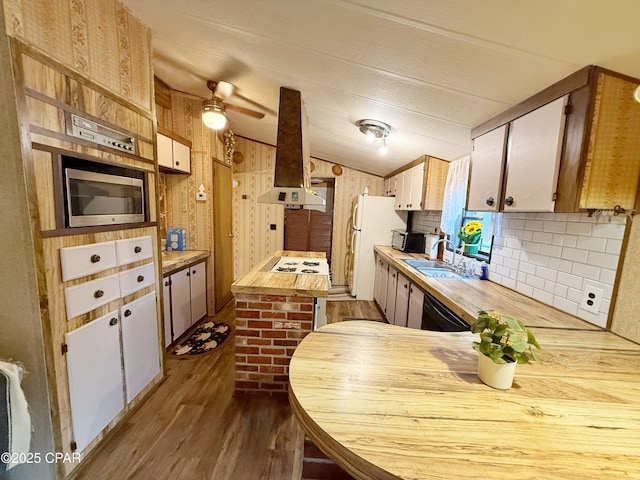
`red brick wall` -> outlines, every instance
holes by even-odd
[[[235,391],[241,393],[277,395],[286,395],[288,386],[288,372],[290,359],[299,343],[313,328],[314,298],[255,294],[236,294],[236,341],[235,366],[236,370]]]

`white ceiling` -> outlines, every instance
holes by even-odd
[[[209,98],[206,80],[223,80],[235,84],[238,93],[263,105],[268,113],[261,121],[227,110],[232,128],[237,134],[274,145],[276,141],[279,88],[283,86],[301,91],[309,119],[310,143],[312,156],[376,174],[386,174],[426,153],[451,161],[470,152],[470,129],[585,65],[594,64],[640,78],[640,0],[222,0],[123,0],[152,30],[155,74],[172,88]],[[366,117],[391,124],[387,156],[379,156],[374,145],[368,144],[354,123]],[[257,108],[234,95],[227,102],[253,109]]]

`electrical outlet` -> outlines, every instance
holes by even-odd
[[[583,295],[582,301],[579,308],[595,314],[599,313],[599,311],[603,296],[604,293],[602,289],[590,285],[586,285]]]

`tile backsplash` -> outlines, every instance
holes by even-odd
[[[625,228],[626,216],[590,216],[579,213],[564,214],[546,213],[501,213],[494,217],[494,243],[489,271],[489,280],[515,290],[520,293],[602,327],[606,326]],[[604,293],[599,312],[595,314],[580,308],[585,289],[591,287],[602,289]]]

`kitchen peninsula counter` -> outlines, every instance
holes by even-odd
[[[327,275],[300,274],[272,272],[268,271],[280,257],[321,258],[327,258],[324,252],[291,251],[276,251],[259,263],[247,273],[232,284],[231,289],[232,293],[247,293],[252,294],[259,293],[275,295],[300,296],[306,296],[318,298],[324,298],[328,296],[329,282]]]
[[[469,332],[454,333],[423,331],[374,322],[351,321],[329,324],[309,334],[297,348],[291,361],[289,397],[293,411],[311,440],[330,457],[356,478],[364,480],[409,479],[484,479],[507,478],[596,480],[640,477],[640,346],[606,331],[545,328],[533,329],[543,349],[541,363],[518,365],[513,387],[506,391],[495,390],[481,383],[477,376],[477,354],[470,345],[474,336]]]
[[[414,283],[441,301],[468,323],[474,323],[479,310],[498,310],[501,314],[521,319],[528,327],[544,327],[601,330],[601,328],[502,286],[490,281],[482,281],[475,278],[433,278],[422,274],[412,268],[401,259],[406,258],[424,259],[426,255],[410,254],[404,253],[387,246],[375,246],[374,251],[383,259]]]

